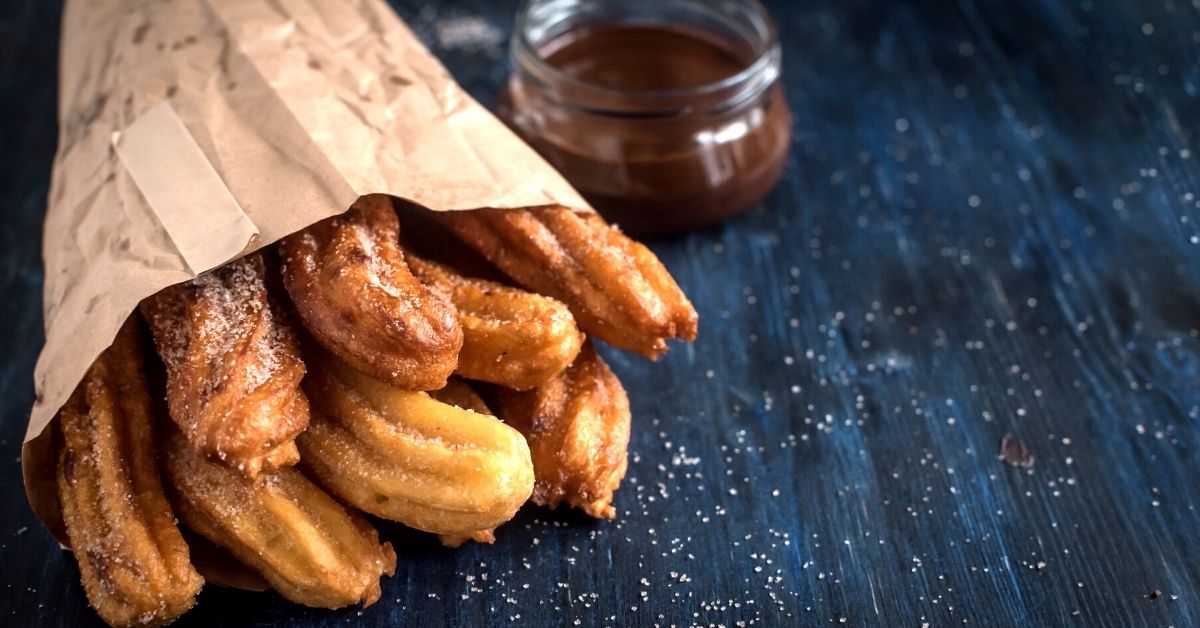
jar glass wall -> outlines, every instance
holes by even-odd
[[[790,113],[778,82],[781,55],[773,22],[756,0],[528,0],[520,11],[511,45],[512,72],[500,114],[604,215],[633,233],[663,233],[714,223],[760,201],[780,177],[790,145]]]

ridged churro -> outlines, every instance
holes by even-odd
[[[668,338],[695,339],[698,317],[690,302],[659,260],[648,248],[634,241],[593,213],[580,213],[559,205],[524,209],[483,209],[471,211],[435,212],[437,220],[452,230],[462,241],[479,252],[523,287],[566,303],[584,332],[617,347],[654,357],[666,351]]]
[[[612,496],[626,473],[631,414],[627,396],[620,382],[595,351],[591,342],[587,342],[574,363],[562,373],[537,389],[522,392],[507,390],[498,391],[495,402],[498,415],[526,435],[537,477],[532,499],[536,503],[554,508],[563,501],[597,518],[615,518]]]
[[[58,492],[67,535],[79,565],[82,581],[90,604],[108,624],[116,626],[157,625],[170,622],[191,608],[204,581],[190,563],[188,547],[176,526],[173,513],[166,498],[159,473],[150,395],[143,369],[143,351],[137,321],[132,317],[122,328],[112,346],[95,361],[58,416],[63,439],[57,467]]]
[[[359,514],[349,511],[292,467],[263,473],[257,480],[251,480],[224,466],[199,457],[175,429],[164,437],[165,468],[179,516],[188,528],[231,553],[234,557],[260,574],[277,591],[289,600],[311,607],[338,608],[359,602],[369,606],[380,597],[380,576],[394,573],[396,557],[389,543],[380,544],[375,530]]]
[[[252,478],[261,470],[294,464],[299,456],[293,439],[308,423],[308,402],[298,386],[305,372],[294,333],[282,309],[271,299],[266,286],[266,267],[260,253],[236,260],[186,283],[169,287],[142,302],[141,311],[147,320],[167,373],[167,399],[171,418],[181,428],[196,451],[236,468]]]
[[[574,360],[584,339],[567,307],[557,300],[494,282],[464,277],[450,268],[409,254],[408,261],[413,273],[431,290],[454,305],[463,334],[463,343],[455,373],[466,378],[490,382],[519,390],[526,390],[537,386],[564,369]]]
[[[406,391],[364,375],[331,357],[327,359],[310,358],[312,368],[305,385],[314,403],[313,422],[298,441],[302,452],[302,463],[307,473],[334,494],[361,510],[423,530],[443,534],[463,534],[491,528],[511,518],[533,490],[533,471],[528,448],[522,435],[497,419],[436,401],[424,392]]]
[[[400,224],[387,196],[375,195],[361,198],[349,211],[318,223],[283,240],[280,245],[284,283],[306,328],[322,346],[355,368],[407,390],[428,390],[440,388],[455,368],[464,339],[452,306],[422,285],[410,271],[398,242]]]

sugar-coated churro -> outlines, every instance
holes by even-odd
[[[167,288],[142,302],[141,311],[147,320],[167,372],[167,400],[171,418],[183,430],[192,446],[203,455],[216,458],[253,478],[261,470],[294,464],[299,456],[293,439],[308,423],[308,402],[298,386],[305,372],[294,333],[284,312],[267,292],[265,262],[259,253],[236,260],[186,283]]]
[[[318,223],[280,242],[283,281],[306,328],[322,346],[357,369],[408,390],[439,389],[454,370],[464,338],[452,306],[421,284],[411,272],[398,243],[399,222],[387,196],[375,195],[361,198],[349,211]]]
[[[522,392],[506,390],[498,391],[495,402],[498,415],[526,435],[532,455],[536,477],[533,501],[538,504],[553,507],[564,501],[596,518],[615,518],[615,509],[612,505],[613,494],[626,472],[631,415],[627,396],[620,382],[588,341],[574,363],[565,371],[537,389]]]
[[[227,467],[201,458],[189,447],[180,433],[172,428],[164,441],[165,469],[180,519],[193,531],[231,553],[234,557],[260,574],[281,595],[302,605],[325,608],[338,608],[359,602],[368,605],[380,598],[380,576],[394,573],[396,557],[389,543],[380,544],[376,532],[361,515],[349,511],[294,468],[283,468],[263,473],[253,481]]]
[[[168,623],[192,607],[203,580],[190,563],[188,547],[176,526],[173,513],[166,498],[159,472],[150,395],[143,369],[143,351],[136,319],[132,317],[122,328],[112,346],[95,361],[58,416],[63,440],[57,467],[58,492],[67,535],[76,558],[89,602],[106,622],[115,626],[154,625]]]
[[[314,402],[313,422],[299,440],[304,469],[331,492],[361,510],[426,531],[444,534],[469,533],[490,528],[510,519],[533,490],[533,471],[528,448],[522,435],[497,419],[437,401],[424,392],[406,391],[364,375],[331,357],[324,359],[310,358],[312,371],[304,384]]]
[[[413,272],[428,288],[454,305],[464,337],[456,373],[466,378],[490,382],[521,390],[535,387],[567,367],[578,353],[583,339],[568,308],[557,300],[490,281],[464,277],[448,267],[410,255],[408,260]]]
[[[436,219],[451,229],[463,242],[474,248],[523,287],[566,303],[583,331],[617,347],[654,357],[667,350],[666,339],[677,338],[692,341],[697,333],[698,316],[688,299],[656,256],[643,245],[632,240],[594,213],[579,213],[560,205],[521,209],[483,209],[471,211],[436,212]]]

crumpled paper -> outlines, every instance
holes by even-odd
[[[23,460],[28,494],[37,514],[62,539],[52,475],[44,472],[53,455],[46,426],[140,300],[171,284],[181,282],[350,207],[362,194],[387,193],[435,210],[559,204],[586,209],[586,202],[542,159],[465,92],[382,0],[69,0],[64,12],[60,59],[59,143],[54,165],[43,239],[45,343],[35,370],[36,399],[25,438]]]

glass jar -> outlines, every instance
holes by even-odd
[[[512,73],[500,107],[502,116],[608,219],[637,234],[665,233],[712,224],[760,202],[780,177],[790,148],[791,116],[779,81],[781,52],[773,22],[757,0],[527,0],[520,10],[511,44]]]

